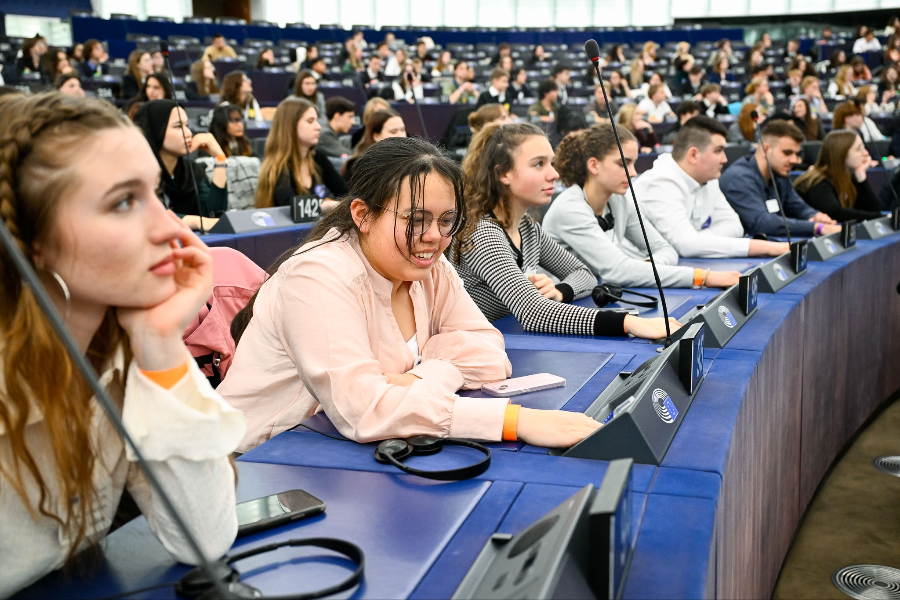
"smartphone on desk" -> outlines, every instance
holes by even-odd
[[[492,396],[499,397],[509,397],[542,390],[565,386],[566,379],[547,373],[540,373],[532,375],[514,378],[482,385],[482,391]]]
[[[238,536],[244,536],[325,512],[325,505],[323,501],[302,490],[296,489],[240,503],[237,506],[238,526]]]

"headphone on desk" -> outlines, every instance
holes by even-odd
[[[212,562],[210,566],[231,598],[260,598],[266,600],[310,600],[332,595],[349,589],[360,583],[363,577],[365,559],[364,554],[358,546],[349,542],[333,538],[310,538],[306,539],[292,539],[261,546]],[[272,596],[265,596],[257,589],[240,581],[241,575],[231,564],[240,560],[286,547],[302,547],[304,546],[324,548],[344,555],[356,565],[356,569],[352,575],[344,581],[331,587],[312,592]],[[174,586],[177,596],[202,600],[217,600],[217,590],[213,583],[200,568],[195,568],[183,576]]]
[[[629,304],[640,307],[655,309],[658,304],[658,299],[652,296],[623,288],[617,284],[613,283],[605,283],[594,288],[592,292],[592,297],[595,303],[598,307],[602,308],[612,303],[620,303]],[[635,300],[628,300],[621,297],[626,293],[648,299],[647,301]]]
[[[490,465],[491,459],[491,451],[486,447],[473,441],[449,438],[439,438],[423,435],[402,439],[391,439],[381,442],[377,447],[374,453],[375,461],[384,464],[392,464],[403,472],[425,478],[440,481],[454,481],[472,478],[484,473]],[[404,465],[401,461],[412,455],[429,455],[439,453],[444,445],[450,445],[461,446],[475,449],[484,454],[484,458],[479,462],[462,468],[439,471],[424,471]]]

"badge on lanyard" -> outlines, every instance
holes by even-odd
[[[777,213],[780,211],[779,206],[777,199],[768,199],[765,203],[767,209],[769,213]]]

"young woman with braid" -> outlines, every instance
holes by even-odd
[[[144,137],[106,102],[72,98],[57,93],[30,97],[9,95],[0,98],[0,216],[39,275],[80,348],[98,372],[110,396],[121,408],[122,418],[209,558],[219,558],[231,545],[237,532],[233,470],[229,458],[246,429],[245,419],[211,388],[184,346],[181,333],[212,293],[213,267],[208,248],[160,203],[155,193],[161,171]],[[6,253],[0,247],[0,532],[0,554],[4,567],[0,595],[7,598],[105,537],[126,489],[163,545],[181,562],[195,563],[194,554],[123,445]]]
[[[633,335],[637,337],[655,339],[666,336],[664,319],[644,319],[620,312],[570,305],[573,300],[587,296],[597,284],[597,279],[590,269],[548,236],[526,213],[531,208],[548,204],[551,200],[558,174],[552,166],[554,152],[543,132],[532,124],[488,124],[473,138],[463,164],[466,181],[468,221],[450,249],[450,257],[475,302],[489,320],[495,320],[512,313],[526,330],[552,333],[611,336]],[[546,269],[561,281],[556,286],[550,278],[537,272],[538,268]],[[671,327],[676,329],[680,325],[672,318]]]
[[[443,254],[466,217],[462,175],[457,165],[424,140],[403,137],[382,140],[361,155],[346,198],[319,222],[302,245],[285,254],[269,271],[270,277],[232,324],[232,333],[238,343],[233,363],[218,390],[232,405],[245,411],[250,427],[241,447],[245,451],[323,410],[342,434],[359,442],[417,435],[473,438],[493,441],[517,439],[540,446],[569,447],[600,426],[582,413],[521,409],[504,398],[461,398],[456,392],[510,376],[503,338],[472,302],[457,274]]]
[[[637,176],[634,166],[638,156],[638,143],[633,134],[621,126],[616,125],[627,165],[622,164],[612,125],[602,124],[568,135],[557,148],[555,166],[567,188],[556,198],[542,221],[543,230],[588,266],[596,276],[623,286],[653,287],[655,281],[638,216],[630,197],[626,166],[632,178]],[[668,287],[689,287],[693,285],[706,285],[710,287],[728,287],[738,282],[741,273],[706,270],[677,265],[679,258],[675,250],[649,222],[645,221],[646,232],[662,285]]]

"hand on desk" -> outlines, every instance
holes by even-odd
[[[567,448],[579,442],[602,425],[584,414],[559,410],[545,410],[529,409],[524,407],[519,410],[517,429],[517,436],[519,440],[532,445],[553,448]]]
[[[710,271],[708,274],[705,282],[707,287],[728,288],[738,283],[741,273],[737,271]]]
[[[528,280],[533,283],[541,295],[552,300],[558,301],[562,301],[562,294],[558,291],[553,282],[552,279],[541,273],[527,275]]]
[[[626,315],[624,322],[625,332],[638,338],[649,339],[661,339],[666,337],[665,323],[663,318],[655,318],[647,319],[630,315]],[[670,329],[673,333],[682,326],[675,318],[669,318]]]
[[[821,212],[819,212],[809,219],[809,221],[814,222],[828,224],[833,224],[837,222],[826,214]]]

